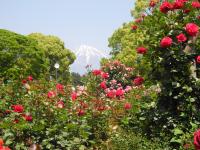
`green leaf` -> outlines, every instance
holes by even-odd
[[[83,145],[82,144],[79,148],[79,150],[85,150],[86,147]]]
[[[146,119],[145,117],[140,117],[139,120],[143,120],[142,121]]]
[[[176,139],[176,137],[174,137],[169,141],[172,143],[177,143],[181,144],[182,143],[181,139]]]
[[[175,128],[174,131],[174,135],[178,135],[183,134],[183,131],[177,128]]]

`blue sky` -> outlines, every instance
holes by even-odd
[[[101,50],[109,51],[107,39],[111,36],[115,29],[121,26],[123,23],[131,20],[130,9],[133,8],[134,0],[1,0],[0,5],[0,28],[7,29],[18,33],[25,34],[29,34],[35,32],[40,32],[44,34],[48,34],[55,35],[61,38],[65,43],[66,47],[73,49],[77,49],[80,45],[84,44],[89,45]]]

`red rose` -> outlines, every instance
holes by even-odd
[[[187,9],[183,10],[184,13],[187,14],[191,11],[190,9]]]
[[[187,37],[182,33],[177,36],[176,37],[179,43],[180,42],[185,42],[187,39]]]
[[[23,79],[22,82],[22,84],[26,84],[27,82],[27,80]]]
[[[20,122],[19,121],[18,119],[14,119],[16,120],[12,120],[14,121],[12,122],[16,124]]]
[[[24,119],[29,122],[32,122],[33,119],[31,115],[24,115]]]
[[[200,129],[198,130],[194,133],[194,145],[196,150],[200,150]]]
[[[191,36],[196,36],[197,32],[198,34],[199,28],[196,24],[192,23],[187,23],[185,29],[187,33]]]
[[[0,138],[0,146],[3,146],[4,144],[4,142],[2,138]]]
[[[100,87],[103,89],[106,89],[107,88],[106,83],[105,81],[104,81],[100,83]]]
[[[170,47],[172,43],[172,39],[169,37],[165,37],[161,40],[160,45],[163,49],[164,48]]]
[[[119,97],[124,95],[124,90],[120,89],[117,89],[116,92],[116,96],[120,96]]]
[[[200,21],[200,15],[196,17],[198,18],[196,19],[199,19]]]
[[[135,50],[137,50],[137,53],[141,54],[145,54],[147,51],[148,50],[144,47],[139,47]]]
[[[12,150],[8,147],[5,147],[4,145],[3,150]]]
[[[200,63],[200,54],[198,57],[197,55],[196,61],[199,65]]]
[[[56,89],[59,91],[63,91],[64,90],[64,86],[63,85],[58,83],[56,86]]]
[[[142,22],[142,18],[139,18],[134,21],[137,23],[141,23]]]
[[[54,91],[49,91],[47,95],[48,98],[54,98],[56,96],[56,92]]]
[[[11,150],[9,147],[1,146],[0,145],[0,150]]]
[[[124,105],[124,109],[129,110],[133,107],[132,106],[130,103],[126,102]]]
[[[138,27],[135,25],[134,24],[131,28],[132,30],[136,30]]]
[[[200,3],[197,1],[192,2],[191,4],[193,8],[200,8]]]
[[[141,85],[144,81],[145,80],[141,77],[136,77],[133,81],[134,85],[139,86],[137,85]]]
[[[85,111],[81,109],[79,110],[78,111],[78,116],[82,116],[85,115]]]
[[[73,100],[74,102],[77,98],[77,93],[75,92],[74,91],[71,95],[72,102]]]
[[[152,0],[151,0],[149,4],[150,7],[155,7],[156,3],[157,2],[155,2]]]
[[[176,0],[179,2],[185,3],[189,1],[187,0]]]
[[[22,105],[13,105],[12,108],[14,112],[21,113],[25,110],[24,109]]]
[[[173,6],[172,4],[166,1],[165,2],[164,1],[160,7],[160,10],[161,12],[166,14],[168,11],[172,10]]]
[[[116,95],[116,91],[114,90],[110,90],[109,92],[108,90],[107,97],[110,98],[114,98]]]
[[[2,146],[1,148],[0,146],[0,150],[12,150],[10,148],[6,146]]]
[[[175,1],[173,4],[173,9],[182,9],[184,7],[184,3],[180,1]]]
[[[99,111],[103,111],[107,109],[107,107],[105,106],[99,106],[95,108]]]
[[[96,70],[98,69],[92,71],[93,75],[97,75],[96,76],[101,74],[101,70]]]
[[[109,74],[105,72],[102,72],[101,75],[102,78],[105,79],[109,78]]]
[[[88,104],[82,101],[80,101],[80,104],[83,109],[87,109],[88,108]]]
[[[33,77],[32,76],[28,76],[27,78],[29,81],[33,81]]]

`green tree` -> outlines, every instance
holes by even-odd
[[[134,7],[131,11],[131,15],[136,18],[141,17],[141,13],[145,13],[143,12],[147,11],[148,6],[149,2],[149,0],[136,0],[135,2],[135,6]]]
[[[79,85],[83,85],[83,82],[81,80],[82,78],[80,74],[75,72],[73,72],[71,73],[72,79],[72,84],[75,86]]]
[[[146,14],[146,11],[148,11],[148,7],[149,1],[145,0],[137,0],[135,3],[134,7],[131,11],[132,16],[135,18],[134,20],[123,24],[122,27],[118,28],[108,40],[109,41],[109,45],[107,45],[111,48],[111,52],[112,58],[110,59],[118,60],[125,64],[126,65],[132,67],[136,67],[137,70],[145,75],[146,77],[149,70],[150,65],[149,64],[145,59],[141,59],[141,55],[139,53],[139,58],[136,49],[139,46],[146,46],[143,41],[145,40],[146,36],[144,33],[147,31],[140,22],[137,22],[137,19],[141,19],[141,21],[144,20],[144,16],[142,16],[142,14]],[[132,29],[133,25],[137,27],[136,31]]]
[[[173,148],[180,149],[183,144],[188,140],[187,134],[191,132],[194,125],[199,126],[200,122],[199,107],[200,109],[200,90],[199,86],[200,80],[197,78],[199,74],[199,63],[196,64],[197,60],[195,60],[200,54],[200,43],[199,32],[196,36],[192,36],[186,29],[186,25],[189,23],[194,23],[200,27],[198,9],[192,7],[192,1],[188,1],[184,3],[182,8],[176,9],[170,9],[168,13],[166,12],[162,13],[160,7],[162,5],[162,1],[156,4],[155,8],[150,8],[146,13],[147,16],[142,19],[141,23],[132,23],[139,27],[131,32],[130,33],[131,23],[123,25],[123,27],[117,30],[109,40],[109,43],[113,53],[113,59],[117,59],[121,55],[125,53],[129,54],[128,49],[135,51],[135,48],[139,46],[144,46],[149,50],[143,56],[135,53],[135,60],[131,61],[139,60],[137,67],[146,65],[150,66],[145,75],[149,75],[147,79],[158,83],[161,89],[156,102],[155,105],[150,108],[144,107],[141,114],[144,119],[143,123],[145,134],[151,136],[162,136],[163,139],[167,134],[172,143]],[[162,47],[160,43],[162,39],[167,36],[171,38],[173,42],[167,47]],[[181,42],[176,37],[182,33],[186,36],[186,40]],[[131,39],[133,43],[129,44],[127,39]],[[126,56],[119,59],[124,60],[129,57]],[[186,10],[190,10],[190,12],[184,11]],[[126,31],[126,27],[130,29]],[[168,4],[172,6],[172,3]]]
[[[60,80],[67,81],[70,79],[69,66],[74,62],[75,58],[75,56],[69,49],[65,48],[64,42],[59,39],[59,38],[55,36],[47,35],[47,36],[40,33],[33,33],[28,36],[29,37],[30,37],[38,42],[38,44],[43,50],[44,48],[45,56],[48,60],[50,65],[49,66],[49,75],[55,78],[55,70],[54,65],[56,62],[60,64],[60,68],[58,70],[58,76]]]
[[[118,60],[120,61],[127,66],[131,67],[135,67],[138,71],[144,74],[144,76],[147,76],[147,72],[148,74],[150,68],[149,64],[144,58],[142,59],[140,58],[144,57],[140,54],[137,54],[137,50],[136,52],[137,47],[142,46],[147,47],[148,49],[148,45],[144,43],[146,36],[144,33],[148,30],[142,26],[141,23],[136,23],[132,21],[131,22],[123,24],[123,26],[115,31],[111,37],[109,39],[109,47],[111,48],[111,52],[112,58],[110,59]],[[137,30],[133,30],[131,29],[133,25],[137,25],[138,26]]]
[[[37,78],[41,77],[45,77],[44,76],[48,69],[47,66],[48,66],[48,62],[46,58],[43,50],[38,46],[37,41],[34,40],[22,35],[6,30],[0,29],[0,78],[9,79],[17,79],[22,78],[26,76],[31,75]]]

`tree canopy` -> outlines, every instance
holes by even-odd
[[[52,75],[50,76],[55,77],[55,70],[54,65],[56,62],[59,63],[60,67],[58,70],[58,74],[60,79],[67,80],[69,79],[69,65],[73,63],[75,59],[75,56],[69,49],[65,48],[64,42],[59,39],[58,37],[50,35],[47,35],[47,36],[40,33],[33,33],[27,36],[37,41],[39,46],[40,47],[44,50],[45,54],[45,56],[48,60],[50,65],[49,68],[49,75]]]
[[[46,58],[43,50],[38,46],[37,41],[34,40],[22,35],[6,30],[0,29],[0,78],[9,79],[13,79],[22,78],[27,75],[31,75],[35,77],[42,77],[48,69],[47,66],[48,66],[48,62]]]

